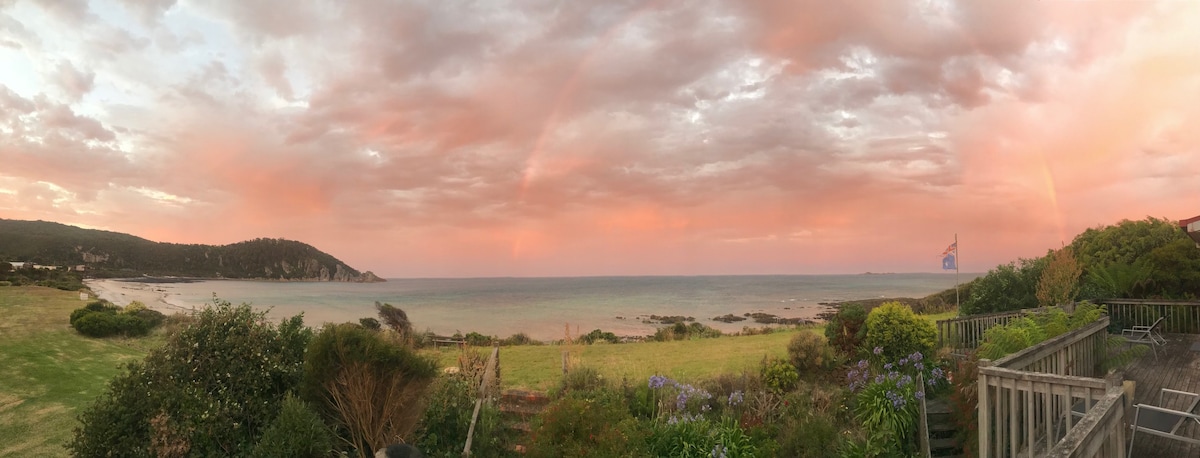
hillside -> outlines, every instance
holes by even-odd
[[[0,261],[24,261],[47,265],[86,266],[86,275],[100,277],[166,276],[209,278],[366,282],[384,281],[370,272],[359,272],[332,256],[302,242],[279,239],[257,239],[226,245],[179,244],[156,242],[123,233],[87,229],[51,222],[0,219]]]

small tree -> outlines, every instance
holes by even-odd
[[[1067,246],[1050,254],[1048,263],[1041,273],[1040,280],[1037,286],[1036,296],[1040,306],[1053,306],[1071,302],[1076,298],[1079,292],[1079,280],[1083,270],[1076,259],[1072,248]]]
[[[409,440],[423,412],[423,397],[436,374],[436,362],[418,354],[394,335],[371,331],[355,324],[327,325],[313,340],[306,357],[304,382],[306,395],[338,423],[349,437],[341,437],[364,458],[370,457],[373,451],[390,444]]]
[[[865,309],[859,304],[850,304],[841,307],[835,315],[831,317],[825,329],[825,336],[832,347],[838,351],[841,356],[848,359],[857,356],[861,343],[866,336],[866,328],[865,323],[868,315]]]
[[[404,337],[410,336],[412,331],[412,324],[403,310],[390,304],[376,301],[375,306],[381,321],[387,326],[395,331]]]

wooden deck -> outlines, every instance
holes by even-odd
[[[1144,404],[1157,405],[1160,388],[1164,388],[1200,394],[1200,351],[1192,351],[1192,345],[1200,342],[1200,335],[1190,334],[1168,334],[1166,347],[1159,347],[1157,360],[1151,352],[1147,352],[1126,368],[1125,379],[1136,381],[1134,404]],[[1135,437],[1132,456],[1149,458],[1162,457],[1200,457],[1200,445],[1192,445],[1179,441],[1137,432]],[[1200,426],[1193,421],[1180,429],[1180,435],[1200,439]],[[1186,400],[1168,395],[1162,407],[1182,410],[1187,407]],[[1133,412],[1131,408],[1127,422],[1133,422]]]

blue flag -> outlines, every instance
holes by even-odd
[[[957,270],[956,258],[957,252],[957,240],[946,248],[941,255],[942,257],[942,265],[944,270]]]
[[[945,270],[957,270],[955,253],[951,253],[942,258],[942,268]]]

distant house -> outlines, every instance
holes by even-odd
[[[25,267],[26,262],[10,262],[11,265],[13,269],[20,269]]]
[[[1190,238],[1192,238],[1198,244],[1200,244],[1200,216],[1195,217],[1179,221],[1179,225],[1183,228]]]
[[[75,271],[84,271],[87,269],[86,265],[76,265],[74,268]]]
[[[47,270],[57,270],[59,266],[33,264],[34,269]]]

